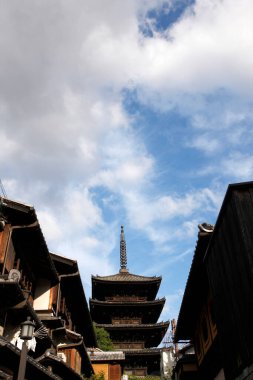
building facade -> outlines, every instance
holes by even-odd
[[[183,298],[179,315],[175,337],[176,342],[188,340],[194,344],[195,350],[195,360],[197,367],[195,378],[201,380],[248,380],[253,378],[253,300],[252,296],[253,288],[253,182],[229,185],[214,228],[205,224],[199,226],[199,232],[197,244]],[[188,377],[175,377],[179,379]]]
[[[125,354],[121,351],[103,351],[97,348],[89,350],[90,357],[94,371],[97,376],[103,375],[105,380],[122,380],[122,365],[125,360]]]
[[[88,377],[94,372],[85,346],[96,346],[96,339],[76,261],[51,254],[48,249],[34,207],[0,197],[0,379],[16,379],[18,374],[22,343],[20,337],[20,326],[28,317],[35,323],[35,331],[28,355],[26,373],[26,380],[55,379],[82,380],[84,375]],[[72,295],[75,288],[75,297]]]

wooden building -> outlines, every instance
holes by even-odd
[[[121,351],[108,351],[106,352],[99,349],[92,349],[89,353],[93,368],[96,375],[104,374],[104,380],[121,380],[122,376],[122,370],[121,372],[122,365],[125,359],[125,354]]]
[[[80,374],[81,373],[88,377],[93,373],[93,370],[86,348],[96,346],[96,338],[83,287],[77,263],[76,261],[62,256],[50,253],[59,278],[59,283],[52,288],[48,294],[44,293],[35,305],[36,311],[41,320],[46,327],[52,331],[52,337],[54,342],[57,347],[57,355],[75,371]],[[44,363],[46,358],[42,358]]]
[[[176,362],[174,361],[174,365],[171,374],[171,378],[173,378],[176,380],[198,380],[199,378],[198,369],[196,361],[195,351],[193,345],[191,344],[187,344],[177,351],[177,356],[176,354],[177,359]],[[172,376],[173,374],[174,372],[174,376]]]
[[[20,325],[29,317],[35,322],[34,347],[29,351],[26,376],[27,380],[42,379],[62,379],[75,380],[82,379],[84,374],[88,377],[94,372],[86,349],[86,345],[96,346],[96,339],[77,264],[75,261],[56,255],[50,254],[33,207],[0,197],[0,379],[8,378],[16,380],[20,356]],[[73,297],[73,287],[75,291],[75,297]]]
[[[108,276],[92,276],[92,297],[90,300],[90,310],[92,318],[98,327],[104,327],[109,333],[113,343],[114,349],[121,350],[125,353],[125,361],[123,365],[123,370],[125,374],[139,375],[142,376],[160,371],[160,349],[156,348],[160,343],[169,325],[169,322],[157,322],[164,305],[166,299],[155,299],[161,282],[161,277],[150,277],[130,274],[126,266],[127,261],[126,250],[126,245],[123,228],[121,226],[120,253],[120,260],[121,264],[119,273]]]
[[[198,238],[194,255],[183,298],[178,319],[175,336],[175,341],[184,343],[190,341],[194,343],[195,351],[194,359],[192,355],[187,358],[182,357],[180,363],[189,363],[189,359],[193,365],[194,361],[198,365],[192,368],[192,372],[185,373],[178,363],[177,369],[181,368],[181,372],[176,377],[177,380],[188,379],[203,379],[209,380],[214,379],[222,366],[218,340],[217,331],[213,309],[213,302],[205,266],[204,267],[203,259],[213,232],[213,226],[205,223],[199,226]],[[210,363],[212,363],[211,368],[209,368]]]
[[[179,315],[175,338],[176,341],[191,340],[194,344],[198,369],[196,378],[208,380],[214,379],[241,380],[253,378],[253,300],[252,296],[253,288],[253,182],[229,185],[217,221],[213,230],[201,225],[196,249],[185,291]]]

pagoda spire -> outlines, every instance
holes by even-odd
[[[126,247],[126,243],[124,233],[124,227],[122,226],[121,225],[120,243],[120,273],[128,272],[127,267],[127,260]]]

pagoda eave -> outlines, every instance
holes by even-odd
[[[95,325],[99,328],[103,328],[109,331],[110,330],[116,330],[114,331],[121,330],[131,329],[138,330],[157,330],[166,329],[169,327],[170,321],[165,321],[167,322],[162,322],[154,324],[119,324],[115,325],[111,324],[97,324]]]
[[[148,301],[123,301],[109,300],[103,301],[95,299],[90,298],[89,302],[91,306],[93,306],[105,308],[110,307],[114,308],[119,306],[124,307],[134,306],[135,308],[142,307],[147,307],[164,306],[165,302],[165,297],[162,297],[164,298]]]
[[[108,276],[96,276],[92,275],[92,283],[96,282],[99,283],[104,283],[109,284],[107,283],[116,284],[120,283],[124,284],[127,283],[127,284],[131,283],[132,284],[149,283],[147,284],[154,283],[161,283],[162,277],[160,276],[155,276],[151,277],[135,275],[128,272],[120,272],[120,273]]]

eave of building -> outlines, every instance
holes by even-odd
[[[17,373],[19,365],[21,351],[16,347],[12,344],[7,341],[2,337],[0,337],[0,365],[4,365],[6,369],[10,369]],[[42,380],[51,379],[57,380],[61,380],[62,378],[56,375],[51,372],[44,366],[39,363],[28,355],[27,358],[26,370],[30,377],[28,378],[34,378],[34,379],[38,378]]]
[[[0,196],[3,211],[4,215],[7,211],[8,221],[8,222],[12,224],[13,225],[25,225],[33,223],[37,220],[37,218],[35,210],[33,206],[18,202],[18,201],[11,200]]]
[[[77,261],[61,255],[54,253],[50,252],[51,258],[52,258],[57,271],[59,275],[64,274],[69,274],[74,273],[78,271],[78,265]]]
[[[74,345],[78,345],[83,344],[83,339],[82,335],[75,332],[64,327],[59,327],[61,328],[54,329],[52,332],[52,336],[54,341],[57,346],[63,346],[70,345],[70,346]]]
[[[55,329],[64,327],[64,325],[65,321],[60,317],[53,316],[49,315],[39,314],[41,313],[36,312],[39,317],[41,320],[45,325],[47,327],[50,329]]]
[[[71,311],[72,316],[72,320],[77,330],[84,338],[85,344],[88,346],[97,346],[96,338],[87,302],[81,278],[79,271],[77,262],[76,261],[59,256],[60,255],[51,254],[57,268],[59,269],[58,263],[64,261],[64,267],[61,266],[60,268],[65,270],[65,272],[60,272],[59,275],[62,289],[66,298],[69,310]]]
[[[82,359],[82,365],[83,371],[85,371],[86,376],[89,376],[93,371],[89,355],[87,350],[84,344],[83,337],[79,334],[73,331],[66,329],[62,329],[61,333],[62,335],[62,343],[58,344],[57,347],[58,351],[63,351],[74,348],[78,351]]]
[[[58,278],[55,266],[50,256],[47,245],[38,220],[34,207],[30,206],[10,200],[9,199],[0,197],[2,204],[2,212],[7,221],[7,224],[10,224],[12,229],[12,238],[14,243],[15,249],[19,253],[21,258],[26,261],[29,266],[30,271],[34,274],[35,277],[42,276],[49,279],[52,285],[58,283]]]
[[[193,339],[194,331],[197,320],[203,300],[203,296],[204,297],[207,290],[207,279],[204,267],[203,261],[206,250],[211,237],[211,233],[199,232],[197,243],[185,289],[179,313],[176,330],[174,338],[176,342],[180,341],[185,341]]]
[[[246,182],[232,184],[229,184],[223,201],[216,221],[214,230],[207,250],[204,257],[204,261],[207,259],[208,255],[211,250],[212,245],[218,232],[220,225],[222,222],[224,213],[228,203],[231,199],[232,196],[234,192],[239,191],[244,191],[251,190],[252,192],[253,186],[253,181],[250,181]]]
[[[55,355],[51,354],[50,352],[46,352],[45,354],[40,357],[36,359],[37,362],[42,364],[44,366],[49,366],[52,368],[53,372],[57,373],[57,376],[60,376],[60,379],[76,380],[80,380],[84,378],[75,371],[61,359]],[[88,370],[89,377],[93,372],[92,365]]]
[[[5,277],[7,276],[0,276],[0,293],[1,307],[3,307],[7,308],[12,307],[22,302],[26,299],[25,295],[20,286],[18,282],[14,281],[10,281]]]

